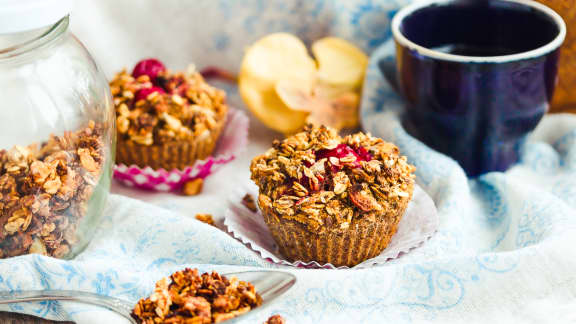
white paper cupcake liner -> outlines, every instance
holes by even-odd
[[[257,202],[258,190],[256,185],[250,182],[235,192],[230,198],[229,207],[225,213],[224,225],[229,233],[267,261],[282,265],[304,268],[331,269],[349,269],[345,266],[337,267],[331,264],[320,264],[314,261],[310,262],[297,261],[293,262],[285,260],[279,252],[260,211],[252,212],[242,204],[242,198],[249,193]],[[433,201],[426,192],[416,185],[413,196],[402,219],[399,224],[397,233],[393,236],[389,245],[379,256],[367,260],[351,268],[354,269],[361,269],[380,265],[405,253],[409,253],[413,249],[418,247],[428,240],[437,230],[439,223],[437,211]]]

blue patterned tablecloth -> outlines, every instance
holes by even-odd
[[[261,323],[271,314],[281,314],[291,323],[417,323],[421,322],[516,323],[576,323],[576,139],[576,117],[565,115],[547,116],[525,146],[520,164],[505,173],[491,173],[470,181],[453,160],[430,149],[405,133],[395,116],[400,100],[384,82],[376,68],[370,66],[363,101],[363,121],[367,129],[396,143],[417,167],[418,182],[434,199],[440,214],[440,228],[437,234],[425,245],[383,266],[365,270],[291,270],[298,278],[298,285],[263,314],[247,317],[244,323]],[[219,230],[184,215],[210,211],[218,218],[223,214],[227,194],[242,181],[248,181],[248,164],[251,157],[265,149],[275,135],[254,120],[251,130],[251,143],[246,154],[207,181],[205,190],[200,197],[188,198],[146,194],[115,187],[115,191],[152,202],[156,205],[117,195],[111,196],[104,222],[97,228],[95,238],[83,253],[69,262],[38,256],[26,256],[0,261],[0,289],[79,289],[136,301],[151,292],[155,281],[186,266],[222,272],[272,267],[244,246]],[[79,2],[72,17],[74,30],[87,45],[108,74],[147,56],[162,57],[172,68],[180,68],[192,60],[200,66],[214,64],[236,70],[244,47],[270,31],[291,31],[308,40],[331,34],[350,39],[371,53],[390,38],[389,23],[394,11],[409,1],[365,0],[334,1],[232,0],[175,1],[104,0]],[[1,309],[59,319],[71,319],[81,323],[121,323],[122,319],[94,307],[47,302],[8,306]],[[373,60],[386,54],[386,47],[373,52]],[[232,104],[241,105],[231,88]]]

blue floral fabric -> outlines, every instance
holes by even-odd
[[[124,47],[115,46],[129,42],[124,38],[141,34],[160,42],[157,29],[145,29],[150,23],[171,17],[165,29],[187,23],[200,28],[189,28],[195,44],[189,48],[199,65],[211,64],[214,58],[230,69],[237,68],[242,48],[261,35],[276,31],[290,31],[310,40],[329,34],[348,38],[372,54],[364,90],[362,116],[365,129],[397,144],[410,161],[416,165],[418,182],[434,200],[439,212],[440,226],[438,233],[422,246],[385,265],[363,270],[311,270],[284,268],[297,276],[298,284],[266,312],[245,318],[241,323],[261,323],[272,314],[281,314],[291,323],[436,323],[534,322],[565,323],[576,322],[576,168],[576,117],[567,115],[547,116],[526,144],[519,165],[504,173],[490,173],[470,181],[455,161],[432,150],[406,133],[397,119],[401,100],[384,80],[375,64],[381,59],[392,59],[389,23],[396,10],[410,1],[392,0],[307,1],[261,0],[231,1],[192,1],[187,5],[180,1],[101,1],[81,4],[75,28],[109,74],[145,55],[156,55],[180,63],[175,53],[164,53],[161,48],[148,51],[149,41],[140,47],[135,41]],[[205,271],[234,272],[244,270],[277,268],[220,230],[169,210],[118,195],[111,195],[104,220],[95,230],[95,237],[86,250],[73,260],[65,261],[34,255],[0,260],[0,290],[9,291],[32,289],[77,289],[121,298],[134,302],[150,293],[155,281],[187,266]],[[54,302],[2,306],[4,310],[21,312],[54,319],[68,319],[83,323],[123,323],[121,319],[95,307]],[[139,14],[157,14],[155,20],[147,19],[141,30],[130,30]],[[97,44],[102,31],[111,26],[124,30]],[[91,32],[92,18],[106,19],[100,30]],[[208,22],[196,23],[200,13]],[[226,197],[216,197],[222,205]]]

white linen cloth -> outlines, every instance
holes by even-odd
[[[489,173],[475,180],[468,180],[456,163],[405,134],[391,115],[375,115],[365,126],[375,130],[374,120],[389,123],[390,132],[382,134],[397,143],[412,163],[417,165],[419,183],[435,201],[440,217],[440,230],[429,242],[407,254],[380,267],[362,270],[317,270],[287,269],[298,276],[298,284],[264,314],[246,317],[243,323],[261,323],[270,315],[280,313],[290,323],[464,323],[576,323],[576,126],[576,117],[564,115],[546,117],[527,145],[519,165],[505,173]],[[246,153],[207,180],[202,194],[194,198],[137,191],[114,184],[115,193],[143,200],[147,203],[117,195],[111,195],[104,222],[97,228],[95,238],[84,252],[72,261],[62,261],[40,256],[25,256],[0,261],[0,289],[79,289],[136,301],[150,293],[156,280],[186,266],[222,272],[273,267],[240,243],[217,229],[194,220],[192,215],[202,212],[221,217],[226,207],[226,197],[249,178],[248,168],[251,157],[264,151],[276,135],[253,120],[250,131],[250,143]],[[370,52],[389,38],[389,21],[395,10],[408,1],[380,0],[318,1],[250,0],[203,0],[195,1],[173,0],[109,0],[89,1],[79,1],[72,16],[73,30],[82,39],[108,75],[145,57],[160,57],[172,69],[182,69],[191,61],[199,66],[214,65],[233,70],[237,69],[245,46],[267,33],[275,31],[292,31],[308,40],[331,34],[348,38]],[[82,323],[123,323],[122,319],[98,308],[52,302],[8,306],[2,309],[56,319],[70,319]],[[385,93],[374,95],[375,78],[368,81],[364,111],[371,111],[371,105],[391,107],[398,102]],[[232,103],[241,108],[241,102],[232,94]]]

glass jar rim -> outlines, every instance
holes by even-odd
[[[62,36],[68,30],[69,24],[69,16],[65,16],[57,22],[51,26],[44,32],[39,35],[35,36],[20,43],[4,48],[0,48],[0,63],[4,60],[10,59],[32,51],[46,46]]]

